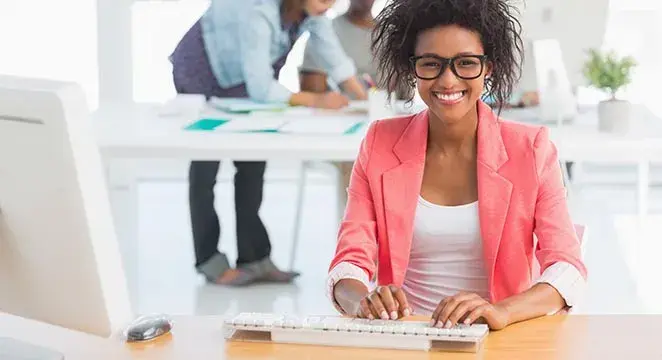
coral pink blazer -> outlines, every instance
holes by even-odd
[[[500,120],[487,104],[478,101],[477,171],[480,229],[484,248],[483,252],[489,280],[490,300],[496,302],[528,289],[533,282],[534,255],[542,271],[556,262],[563,261],[574,265],[585,278],[586,269],[581,259],[580,244],[568,212],[560,167],[556,149],[549,139],[547,128]],[[428,113],[424,111],[416,115],[379,121],[372,123],[362,143],[351,177],[345,214],[340,227],[337,249],[329,269],[341,262],[348,262],[364,269],[371,279],[376,271],[379,284],[402,285],[408,265],[412,240],[414,216],[423,176],[428,134]],[[534,233],[538,241],[534,249]]]

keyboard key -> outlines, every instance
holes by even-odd
[[[398,323],[396,322],[398,321],[388,320],[383,320],[378,319],[374,320],[370,320],[370,324],[374,326],[392,326]]]
[[[310,317],[305,319],[305,323],[311,324],[321,323],[322,321],[323,320],[319,317]]]
[[[344,327],[344,330],[350,332],[358,332],[358,326],[360,325],[351,323],[350,324],[346,324]]]
[[[408,335],[415,335],[416,333],[416,329],[415,327],[411,327],[407,326],[402,328],[404,328],[404,333]]]
[[[280,319],[273,321],[273,327],[280,328],[284,327],[285,321],[281,319]]]
[[[368,324],[359,324],[358,327],[360,332],[372,332],[373,326]]]
[[[462,330],[457,328],[452,328],[450,329],[446,329],[448,330],[447,332],[449,336],[460,336],[462,334]]]
[[[335,330],[344,329],[347,324],[348,324],[350,319],[345,319],[332,317],[328,317],[323,319],[323,325],[324,329],[329,330]]]
[[[399,334],[404,335],[406,330],[409,327],[407,327],[403,325],[398,325],[400,326],[394,326],[395,330],[396,333]]]

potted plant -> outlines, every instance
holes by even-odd
[[[598,112],[599,130],[607,132],[623,133],[628,131],[630,118],[630,102],[616,97],[617,92],[622,88],[631,82],[631,71],[635,67],[636,63],[633,58],[628,56],[620,58],[616,56],[613,52],[608,52],[604,53],[592,48],[589,52],[589,57],[584,66],[584,75],[590,85],[609,94],[610,98],[602,101],[598,104]]]

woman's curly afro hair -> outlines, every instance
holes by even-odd
[[[507,104],[515,84],[519,80],[523,58],[523,43],[520,35],[521,25],[517,17],[520,12],[507,0],[391,0],[377,18],[375,28],[372,35],[372,49],[378,62],[379,84],[390,91],[405,91],[405,97],[410,101],[413,97],[413,89],[415,85],[415,79],[409,58],[413,56],[418,36],[423,31],[440,26],[449,25],[456,25],[475,32],[480,36],[488,61],[492,63],[492,72],[486,81],[486,95],[494,99],[499,106]]]

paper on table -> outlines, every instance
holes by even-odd
[[[354,101],[350,101],[349,106],[344,109],[347,112],[355,112],[368,113],[369,107],[369,103],[368,101],[364,101],[352,100]]]
[[[218,132],[273,132],[277,131],[287,122],[287,118],[277,117],[271,117],[259,118],[248,117],[242,118],[233,119],[214,130]]]
[[[338,134],[336,135],[344,134],[358,123],[362,122],[355,117],[341,118],[329,118],[321,117],[319,118],[308,118],[294,119],[289,121],[278,130],[282,133],[305,134],[322,134],[329,135]]]
[[[160,106],[158,110],[158,115],[166,117],[173,116],[180,116],[197,114],[204,108],[206,101],[204,95],[192,94],[178,94]]]
[[[329,109],[315,108],[299,106],[295,107],[291,107],[286,110],[285,114],[290,115],[298,116],[333,115],[366,115],[368,112],[368,101],[350,101],[349,105],[343,108],[339,109]]]
[[[253,101],[249,99],[241,98],[224,98],[212,97],[209,102],[211,106],[228,112],[243,113],[258,111],[281,111],[287,109],[288,105],[284,103],[261,103]]]

